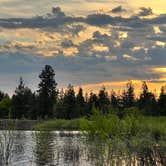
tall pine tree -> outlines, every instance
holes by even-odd
[[[55,80],[55,73],[53,69],[50,65],[45,65],[45,66],[40,75],[39,76],[39,77],[41,80],[38,86],[38,100],[39,116],[43,118],[49,117],[47,118],[49,118],[53,116],[53,109],[55,102],[56,104],[57,94],[57,84]]]
[[[107,92],[106,91],[105,87],[101,87],[103,88],[99,91],[98,97],[99,109],[104,113],[108,113],[108,107],[110,103]]]
[[[159,108],[158,112],[159,110],[158,115],[166,116],[166,87],[162,86],[160,94],[158,101],[158,110]]]
[[[77,108],[79,112],[79,116],[84,116],[85,114],[85,100],[83,94],[83,89],[81,88],[80,87],[78,93],[76,97]]]
[[[74,90],[73,86],[69,84],[68,89],[67,89],[65,94],[64,96],[64,100],[63,102],[65,110],[65,118],[68,119],[77,118],[79,115],[79,113],[76,109],[76,99]]]
[[[157,103],[155,97],[153,93],[149,92],[148,87],[145,81],[142,83],[142,92],[140,96],[140,100],[139,98],[138,103],[140,109],[144,109],[145,113],[145,115],[156,115],[157,111],[156,113],[157,107]]]

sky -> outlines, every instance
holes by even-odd
[[[12,95],[19,81],[19,77],[22,76],[27,86],[36,91],[39,81],[38,76],[45,64],[51,65],[56,70],[56,79],[59,88],[65,87],[70,83],[77,87],[82,86],[86,91],[90,92],[91,90],[96,91],[104,86],[109,90],[113,89],[120,90],[124,89],[125,85],[128,80],[133,80],[138,95],[141,89],[141,81],[147,80],[150,89],[158,93],[161,86],[166,84],[166,9],[165,0],[87,0],[0,0],[0,89]]]

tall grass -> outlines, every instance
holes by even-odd
[[[166,117],[144,117],[137,114],[126,114],[123,119],[119,119],[116,114],[102,115],[98,109],[93,108],[93,114],[88,121],[87,119],[81,119],[81,129],[86,132],[87,136],[93,142],[100,140],[101,144],[99,142],[94,145],[98,146],[100,154],[102,157],[101,163],[106,162],[105,164],[108,165],[114,164],[111,162],[119,162],[119,159],[122,163],[124,161],[130,163],[138,163],[141,165],[155,165],[159,164],[164,165],[166,162],[165,158],[166,154]]]

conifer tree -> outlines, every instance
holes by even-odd
[[[158,106],[159,110],[158,114],[160,115],[164,115],[165,117],[166,113],[166,87],[162,86],[160,94],[158,101]]]
[[[140,109],[144,109],[146,115],[155,115],[157,110],[157,105],[155,97],[153,93],[151,92],[149,92],[148,87],[145,81],[142,83],[142,92],[140,96],[140,99],[138,100],[139,106]]]
[[[101,87],[103,88],[99,91],[98,99],[99,109],[104,113],[108,113],[108,107],[110,103],[107,92],[106,91],[105,87]]]
[[[41,80],[38,86],[38,100],[39,116],[43,118],[47,117],[49,118],[53,116],[53,108],[55,103],[56,105],[57,93],[57,84],[55,80],[55,73],[53,69],[50,65],[45,65],[45,66],[40,75],[39,76],[39,77]]]
[[[134,106],[135,100],[134,87],[131,81],[130,80],[127,84],[127,93],[126,91],[127,96],[127,100],[126,103],[127,101],[126,105],[127,107],[131,107]]]
[[[80,87],[78,93],[76,97],[77,108],[79,112],[79,116],[84,116],[85,114],[85,100],[83,94],[83,89],[81,88]]]
[[[29,111],[32,107],[32,99],[33,95],[31,91],[28,87],[25,87],[24,82],[22,78],[23,77],[20,77],[20,81],[18,86],[15,91],[15,93],[12,98],[12,111],[11,113],[13,118],[20,118],[24,117],[27,118],[31,116],[29,112]]]
[[[64,96],[64,100],[63,102],[65,110],[65,118],[68,119],[76,118],[80,115],[78,115],[78,111],[76,109],[76,99],[74,89],[72,85],[70,84],[69,84],[65,94]]]
[[[117,107],[118,107],[118,98],[116,96],[115,90],[114,92],[112,89],[111,94],[111,104],[114,108]]]

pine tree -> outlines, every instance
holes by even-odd
[[[115,91],[112,90],[111,93],[111,104],[114,108],[118,107],[118,99],[117,99]]]
[[[39,77],[41,80],[38,86],[38,88],[39,88],[37,92],[38,92],[38,102],[39,112],[39,116],[43,118],[48,117],[50,117],[49,118],[53,116],[53,109],[55,102],[56,104],[57,94],[57,88],[56,90],[57,84],[54,77],[55,77],[55,73],[52,67],[46,64],[40,75],[39,76]]]
[[[148,115],[156,115],[157,105],[156,98],[155,100],[155,95],[153,93],[149,92],[148,87],[145,81],[142,83],[142,92],[140,96],[140,100],[139,98],[138,103],[140,109],[144,109],[145,110],[145,114]]]
[[[85,114],[85,100],[83,94],[83,89],[81,88],[80,87],[78,93],[76,97],[77,108],[79,112],[80,117],[81,116],[84,116]]]
[[[135,102],[135,96],[134,91],[134,87],[131,81],[130,80],[127,84],[127,93],[126,91],[127,97],[127,101],[126,105],[127,107],[131,107],[134,106]]]
[[[98,99],[97,95],[92,92],[91,91],[88,103],[88,107],[89,111],[88,111],[91,115],[92,111],[91,113],[93,107],[98,108],[99,106]]]
[[[158,106],[159,110],[158,114],[164,116],[166,115],[166,87],[162,86],[160,94],[158,101]]]
[[[104,113],[108,113],[108,107],[110,103],[107,92],[106,91],[105,87],[101,87],[103,88],[99,91],[98,98],[99,109]]]
[[[24,117],[27,118],[31,116],[29,112],[32,107],[32,99],[33,95],[31,91],[28,87],[25,87],[22,77],[20,77],[20,81],[18,86],[15,91],[15,93],[12,98],[12,111],[11,113],[13,118],[20,118]]]
[[[74,89],[72,85],[70,83],[67,90],[64,96],[64,100],[63,102],[65,110],[65,118],[68,119],[77,118],[79,115],[79,113],[76,109],[76,99]]]

